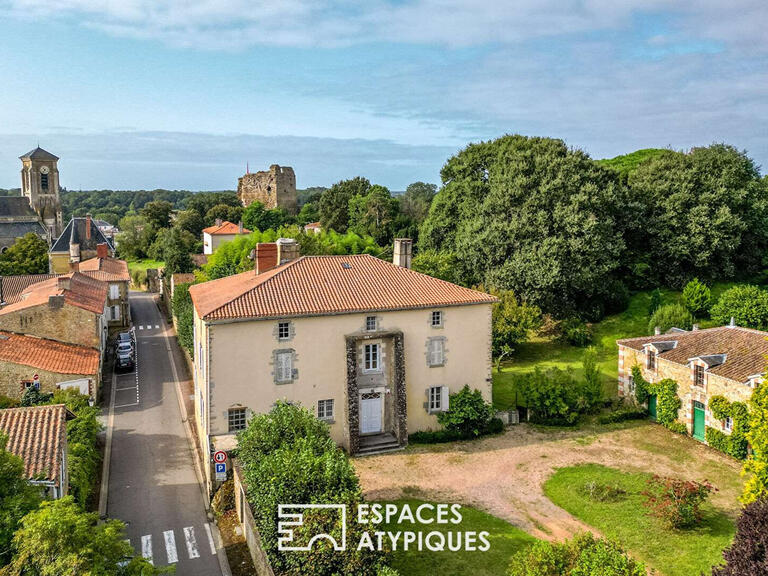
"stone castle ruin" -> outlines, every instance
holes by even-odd
[[[261,171],[253,173],[247,173],[238,179],[238,197],[243,206],[246,207],[255,201],[261,202],[266,209],[280,208],[291,214],[295,215],[298,211],[297,200],[296,179],[293,169],[289,167],[272,164],[268,171]]]

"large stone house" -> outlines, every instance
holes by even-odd
[[[243,227],[242,222],[236,224],[226,221],[217,220],[214,226],[203,229],[203,254],[210,255],[214,253],[220,244],[234,240],[238,236],[250,234],[251,231]]]
[[[29,483],[40,487],[43,496],[55,499],[68,495],[68,464],[66,423],[75,416],[61,404],[5,409],[0,410],[0,432],[8,437],[6,449],[23,460],[25,468],[25,475]]]
[[[731,433],[733,423],[728,420],[719,421],[714,418],[709,407],[709,401],[713,396],[722,395],[730,401],[747,402],[765,370],[768,351],[768,333],[731,325],[701,330],[683,331],[674,330],[665,334],[618,340],[618,392],[620,397],[634,398],[635,387],[632,372],[633,365],[639,366],[646,381],[655,382],[668,378],[676,381],[682,405],[677,418],[685,424],[690,434],[698,440],[705,441],[705,429],[710,426],[727,434]],[[649,404],[650,416],[655,417],[655,398],[651,397]]]
[[[405,446],[410,432],[439,428],[437,414],[448,409],[448,396],[466,385],[479,390],[487,401],[491,401],[491,308],[495,298],[485,293],[462,287],[410,270],[410,240],[396,241],[395,259],[398,265],[365,255],[299,257],[296,241],[281,238],[277,243],[259,244],[254,252],[255,270],[192,286],[190,292],[194,307],[194,360],[195,402],[200,437],[205,453],[214,448],[234,448],[236,431],[243,429],[250,414],[267,412],[278,399],[299,403],[330,424],[331,436],[351,453]]]

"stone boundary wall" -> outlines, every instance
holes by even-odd
[[[260,536],[250,506],[245,498],[247,490],[239,463],[233,459],[233,472],[235,496],[235,505],[239,521],[243,529],[244,536],[258,576],[275,576],[268,558],[262,546]]]

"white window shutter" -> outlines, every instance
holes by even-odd
[[[449,386],[441,386],[441,410],[445,412],[449,410]]]

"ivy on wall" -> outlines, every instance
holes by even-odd
[[[678,433],[686,433],[685,425],[677,420],[678,412],[682,403],[677,394],[678,385],[675,380],[667,378],[655,383],[651,383],[644,379],[640,367],[636,365],[631,368],[635,387],[635,396],[638,402],[643,404],[647,402],[650,395],[656,395],[657,402],[656,409],[658,423]]]
[[[732,431],[730,435],[726,434],[719,430],[709,427],[705,431],[707,443],[711,446],[738,459],[746,459],[748,451],[748,442],[746,436],[749,429],[749,414],[746,404],[739,402],[731,402],[723,396],[719,395],[709,399],[709,407],[714,418],[718,420],[724,420],[729,417],[732,419]]]

